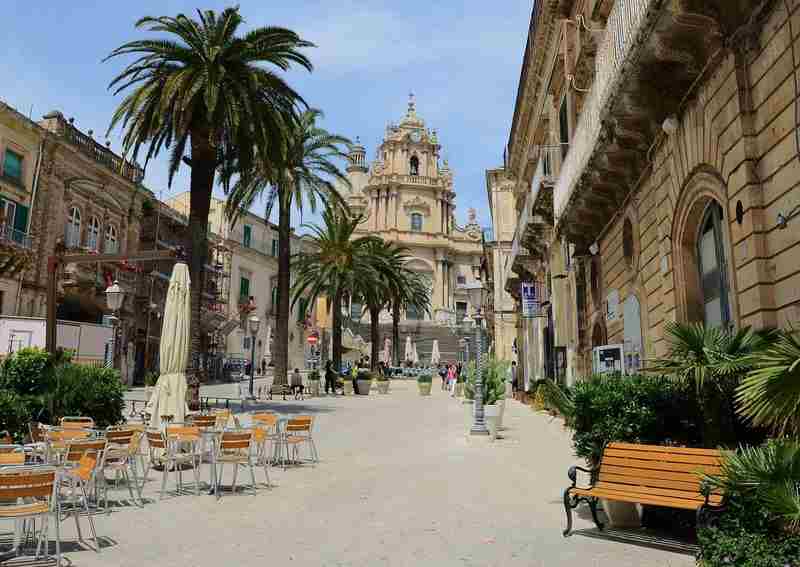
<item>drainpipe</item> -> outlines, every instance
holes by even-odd
[[[34,208],[38,190],[42,160],[45,143],[45,138],[40,142],[34,174],[31,199],[26,226],[26,234],[30,235],[30,229],[32,224]],[[20,314],[20,305],[23,283],[24,269],[20,274],[19,278],[15,312],[18,317]]]

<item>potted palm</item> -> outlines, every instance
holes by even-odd
[[[418,376],[417,380],[419,392],[421,396],[428,396],[431,394],[432,382],[432,375],[429,373],[423,373]]]
[[[148,403],[152,394],[159,377],[159,375],[154,372],[147,372],[144,377],[145,387],[145,402]]]
[[[357,387],[359,395],[369,395],[373,378],[373,373],[366,371],[359,371],[357,377]]]
[[[390,385],[390,379],[388,375],[384,373],[378,373],[376,377],[376,381],[379,393],[382,394],[388,394]]]
[[[315,397],[320,395],[320,375],[318,371],[314,370],[309,375],[309,381],[310,385],[311,393]]]

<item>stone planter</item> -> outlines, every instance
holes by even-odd
[[[357,389],[359,395],[369,395],[371,388],[372,382],[372,378],[369,379],[359,379],[355,382],[357,382]]]
[[[390,381],[386,380],[387,381],[377,381],[377,385],[378,391],[381,394],[387,394],[389,393]]]
[[[490,405],[484,405],[484,421],[492,439],[496,439],[500,423],[501,409],[499,404],[494,404]]]
[[[504,399],[497,401],[497,405],[500,407],[498,425],[498,430],[500,430],[504,429],[503,424],[504,415],[506,403]]]
[[[353,390],[353,384],[352,380],[344,380],[343,382],[343,386],[345,395],[353,395],[354,391]]]
[[[464,394],[464,383],[456,383],[455,386],[455,396],[459,398],[463,396]]]
[[[431,394],[432,384],[431,382],[421,383],[423,382],[418,382],[419,395],[424,396],[430,396]]]
[[[641,527],[641,507],[637,504],[600,499],[604,513],[608,519],[608,522],[611,527],[622,528],[637,528]]]
[[[321,396],[320,395],[320,381],[318,380],[311,380],[309,383],[310,391],[311,395],[315,397]]]

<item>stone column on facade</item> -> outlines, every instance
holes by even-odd
[[[399,197],[398,192],[395,187],[390,190],[392,205],[390,216],[390,221],[392,225],[392,228],[397,229],[398,225],[398,219]]]

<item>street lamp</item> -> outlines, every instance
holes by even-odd
[[[474,331],[476,374],[474,408],[474,421],[470,431],[470,435],[481,436],[489,435],[484,418],[483,387],[483,370],[484,366],[483,353],[483,332],[482,323],[483,317],[481,308],[483,304],[485,288],[481,281],[472,284],[461,286],[468,294],[470,302],[475,310],[473,317],[474,323]]]
[[[112,285],[105,290],[107,307],[112,311],[112,324],[114,328],[114,337],[112,359],[116,368],[118,346],[120,335],[120,326],[119,311],[123,304],[126,291],[119,285],[118,281],[115,280]]]
[[[248,319],[248,324],[251,335],[251,367],[249,387],[249,395],[250,399],[254,399],[254,385],[255,363],[255,342],[261,321],[256,315],[251,315]]]

